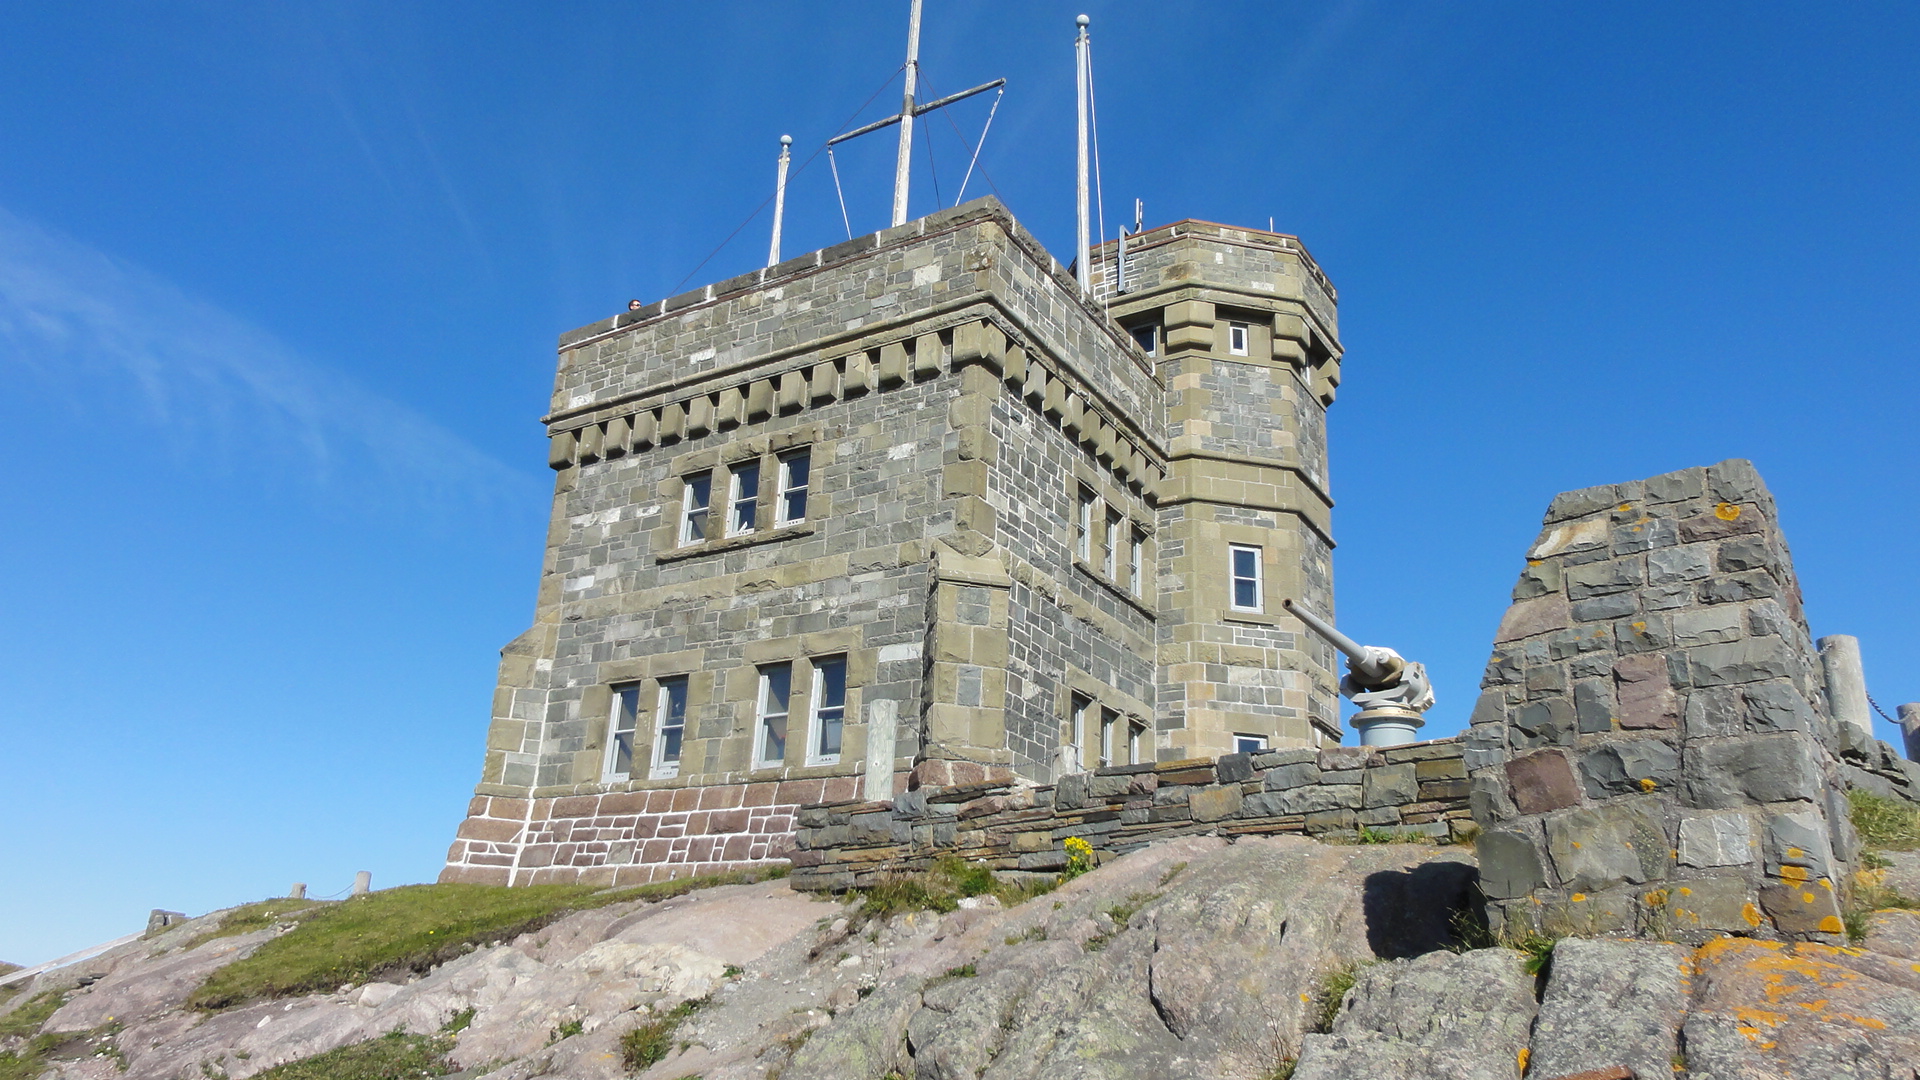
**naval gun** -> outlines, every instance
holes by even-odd
[[[1423,715],[1436,701],[1423,663],[1407,661],[1392,649],[1362,645],[1290,599],[1285,599],[1282,606],[1309,629],[1347,657],[1348,674],[1341,679],[1339,691],[1361,709],[1351,719],[1363,746],[1395,746],[1415,741],[1415,730],[1424,724]]]

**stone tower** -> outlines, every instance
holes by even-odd
[[[1122,283],[1110,247],[1095,250],[1091,296],[996,201],[984,199],[665,300],[563,335],[548,427],[556,490],[533,627],[505,648],[482,778],[442,880],[631,882],[783,859],[800,804],[889,795],[910,769],[1041,782],[1098,766],[1178,759],[1258,746],[1315,746],[1339,740],[1332,657],[1279,611],[1284,596],[1332,610],[1324,414],[1339,376],[1333,288],[1294,238],[1187,221],[1130,238]]]

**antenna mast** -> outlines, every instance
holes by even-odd
[[[777,177],[771,239],[767,267],[771,267],[780,262],[782,229],[784,212],[784,200],[790,159],[791,135],[781,135],[781,148],[777,168]]]
[[[911,0],[908,49],[905,70],[905,85],[903,105],[900,114],[900,134],[897,160],[891,226],[898,226],[907,221],[913,121],[915,114],[915,101],[922,4],[922,0]]]
[[[1088,95],[1089,91],[1088,36],[1089,16],[1082,14],[1077,17],[1076,55],[1078,112],[1077,117],[1077,170],[1076,193],[1077,227],[1075,257],[1078,284],[1083,293],[1090,292],[1090,250],[1088,128]]]

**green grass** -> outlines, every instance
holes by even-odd
[[[1850,817],[1864,845],[1875,849],[1905,851],[1920,850],[1920,808],[1899,801],[1878,796],[1858,789],[1847,792],[1851,807]]]
[[[285,1063],[255,1074],[255,1080],[407,1080],[411,1078],[443,1076],[454,1070],[446,1055],[452,1048],[452,1040],[442,1036],[409,1035],[397,1031],[378,1038],[338,1048],[306,1059]]]
[[[322,906],[319,902],[299,899],[281,898],[263,901],[239,907],[228,913],[215,928],[197,934],[182,945],[182,949],[191,949],[211,940],[267,929],[278,924],[295,920]]]
[[[1346,995],[1354,986],[1360,972],[1366,965],[1356,963],[1346,965],[1330,971],[1323,980],[1316,1001],[1318,1011],[1314,1019],[1313,1031],[1324,1033],[1331,1032]]]
[[[385,890],[343,903],[326,905],[301,919],[294,929],[261,945],[251,956],[215,971],[187,1000],[191,1007],[212,1011],[258,1000],[331,990],[393,973],[423,972],[483,944],[504,941],[547,925],[569,913],[624,901],[665,899],[703,888],[762,879],[750,873],[737,873],[689,878],[618,890],[602,890],[586,885],[550,885],[513,888],[463,884],[418,885]]]
[[[665,1059],[674,1047],[674,1037],[682,1022],[709,1003],[710,998],[700,998],[683,1002],[666,1012],[655,1016],[623,1035],[620,1041],[623,1063],[628,1072],[639,1072]]]
[[[990,868],[947,856],[925,871],[896,874],[863,892],[864,900],[858,912],[860,924],[886,920],[899,913],[920,910],[949,912],[957,909],[962,898],[992,894],[1008,908],[1052,891],[1058,884],[1058,879],[1040,879],[1023,883],[1003,882]]]
[[[43,1024],[65,1001],[65,993],[53,991],[41,992],[4,1016],[0,1016],[0,1037],[28,1037],[38,1034]]]

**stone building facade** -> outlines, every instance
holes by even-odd
[[[1095,249],[1092,296],[990,198],[680,295],[563,335],[548,425],[556,489],[533,626],[504,649],[482,777],[442,879],[516,884],[577,880],[623,883],[780,860],[790,851],[800,804],[887,796],[916,764],[938,763],[942,777],[1041,783],[1089,770],[1339,742],[1334,656],[1280,611],[1285,596],[1333,608],[1325,417],[1341,372],[1333,287],[1293,237],[1186,221],[1129,238],[1127,250]]]

